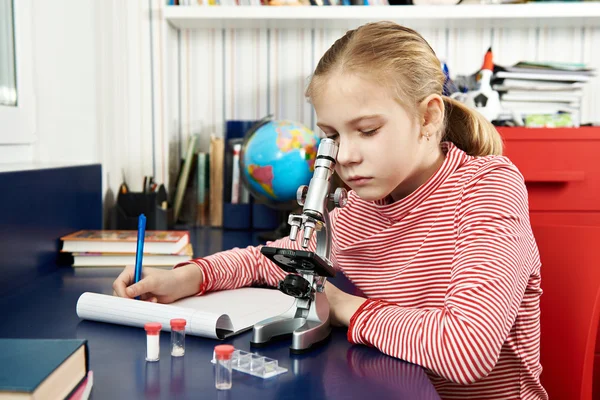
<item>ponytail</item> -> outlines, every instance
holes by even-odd
[[[441,141],[449,141],[468,154],[472,156],[501,155],[503,150],[503,144],[501,136],[493,125],[481,114],[473,110],[466,105],[450,97],[443,96],[445,111],[445,130]]]

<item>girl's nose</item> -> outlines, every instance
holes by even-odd
[[[338,148],[337,163],[344,166],[356,163],[360,161],[360,152],[356,143],[346,138],[344,139],[340,138],[338,142]]]

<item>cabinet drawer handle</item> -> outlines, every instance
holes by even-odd
[[[526,182],[537,183],[563,183],[583,181],[585,177],[585,171],[533,171],[531,172],[523,173]]]

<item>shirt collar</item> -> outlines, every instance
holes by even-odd
[[[439,169],[424,183],[413,192],[404,198],[394,202],[390,202],[386,200],[381,200],[370,202],[375,207],[376,211],[389,220],[398,221],[402,220],[409,212],[417,207],[421,204],[437,190],[449,177],[456,170],[470,157],[451,142],[441,142],[442,149],[445,154],[445,158]]]

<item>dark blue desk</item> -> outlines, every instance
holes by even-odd
[[[88,291],[108,294],[112,293],[111,285],[118,271],[76,271],[70,268],[62,268],[18,288],[11,294],[0,298],[1,319],[0,337],[47,338],[88,338],[90,351],[90,367],[94,372],[94,386],[91,399],[336,399],[440,399],[425,372],[419,367],[384,355],[375,349],[364,346],[353,346],[348,343],[345,329],[335,329],[330,340],[320,347],[302,355],[290,355],[287,341],[277,342],[259,350],[250,347],[251,331],[225,341],[240,349],[257,352],[277,360],[288,372],[280,376],[265,380],[234,371],[232,390],[223,392],[215,390],[213,366],[210,362],[213,346],[224,342],[191,336],[186,336],[186,355],[182,358],[171,358],[169,350],[170,334],[166,332],[161,333],[161,360],[157,363],[146,363],[145,358],[145,333],[142,329],[80,320],[75,313],[76,302],[81,293]],[[205,254],[225,248],[259,242],[256,235],[245,232],[231,232],[224,235],[220,230],[200,229],[193,232],[196,254]],[[348,287],[341,277],[335,277],[339,287]]]

